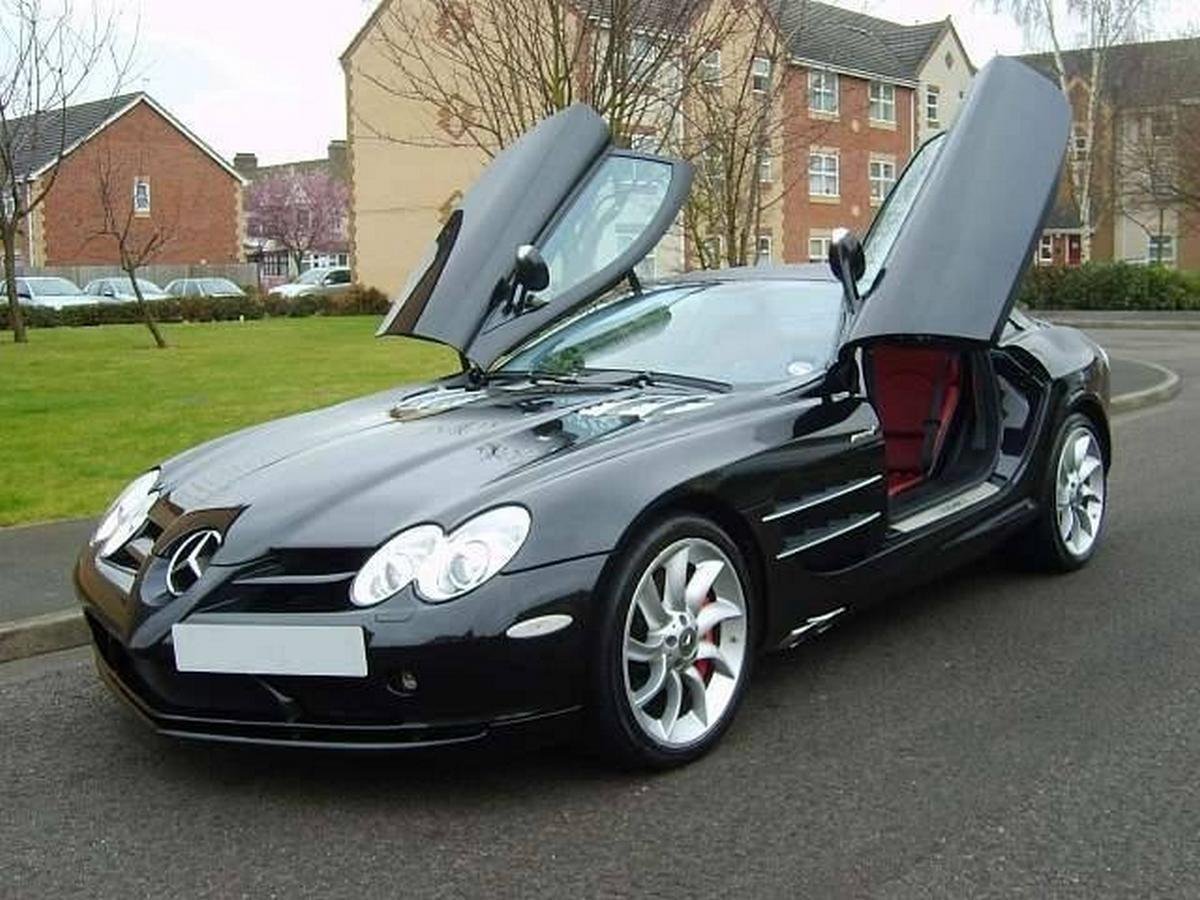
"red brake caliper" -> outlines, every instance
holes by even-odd
[[[709,680],[713,667],[713,661],[708,659],[704,659],[695,661],[695,666],[706,684]],[[715,634],[719,626],[715,626],[706,633],[698,637],[698,642],[715,642]],[[700,609],[709,604],[715,601],[715,591],[710,589],[710,591],[701,605]]]

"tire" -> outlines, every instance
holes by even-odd
[[[1039,517],[1024,536],[1022,549],[1031,564],[1042,571],[1067,572],[1077,570],[1090,560],[1099,546],[1107,519],[1107,473],[1103,458],[1102,442],[1094,422],[1083,414],[1075,413],[1067,416],[1059,427],[1038,492]]]
[[[595,745],[624,765],[661,770],[691,762],[713,748],[729,726],[745,692],[753,664],[757,611],[753,584],[740,549],[723,531],[708,519],[681,514],[657,523],[633,540],[618,559],[603,594],[596,654],[591,670],[590,718]]]

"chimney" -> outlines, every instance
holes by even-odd
[[[346,140],[331,140],[328,145],[328,155],[331,173],[334,177],[346,181],[349,177],[347,144]]]
[[[236,154],[233,161],[234,168],[244,177],[251,180],[255,177],[258,167],[257,157],[255,153],[248,153],[242,152]]]

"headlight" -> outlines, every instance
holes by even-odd
[[[158,492],[153,490],[159,478],[159,472],[156,468],[134,480],[117,498],[103,517],[93,537],[92,545],[101,545],[100,556],[108,556],[114,553],[129,540],[145,520],[151,507],[158,498]]]
[[[420,597],[431,602],[443,602],[463,595],[489,580],[513,558],[527,537],[532,522],[528,511],[518,506],[506,506],[494,509],[472,518],[448,535],[437,525],[422,525],[406,530],[390,540],[374,553],[356,576],[351,588],[351,601],[358,606],[372,606],[387,599],[414,581]]]

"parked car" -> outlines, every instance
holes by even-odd
[[[238,298],[246,296],[245,292],[236,284],[229,279],[213,277],[175,279],[166,286],[167,293],[172,296],[182,298],[196,298],[200,297],[217,298]]]
[[[54,276],[27,276],[15,278],[19,300],[34,306],[41,306],[59,309],[69,306],[91,304],[98,302],[98,297],[81,290],[75,283],[65,278]]]
[[[293,282],[271,288],[268,295],[289,299],[305,296],[326,296],[351,290],[351,270],[347,267],[328,267],[326,268],[313,268],[303,273]]]
[[[136,301],[136,296],[131,279],[127,276],[121,275],[95,279],[88,283],[85,290],[88,294],[108,301],[125,302]],[[167,299],[170,295],[149,279],[137,278],[137,284],[141,291],[143,299],[147,301]]]
[[[1013,312],[1012,303],[1057,188],[1070,128],[1070,109],[1055,85],[1019,62],[999,57],[980,72],[954,126],[917,152],[863,241],[838,234],[828,264],[710,271],[643,286],[631,273],[675,221],[693,179],[688,164],[619,148],[598,114],[578,105],[549,118],[496,157],[450,219],[380,331],[438,341],[459,351],[465,371],[428,384],[395,389],[219,438],[142,474],[117,499],[80,555],[75,575],[104,679],[154,726],[168,735],[208,740],[344,748],[453,746],[520,731],[575,730],[585,718],[594,744],[618,758],[657,768],[688,762],[713,747],[732,720],[760,652],[793,647],[848,619],[853,612],[1017,539],[1024,557],[1059,572],[1086,565],[1104,534],[1110,458],[1107,355],[1087,335]]]

